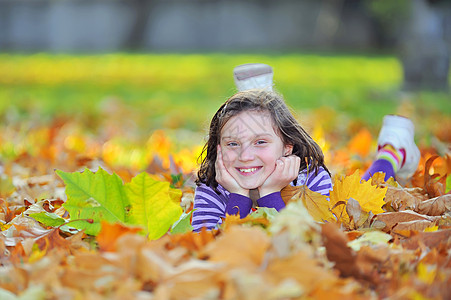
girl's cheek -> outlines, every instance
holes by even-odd
[[[234,155],[235,155],[233,151],[227,150],[226,150],[223,148],[224,149],[222,153],[223,155],[223,162],[226,164],[232,162],[233,160]]]

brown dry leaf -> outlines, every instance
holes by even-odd
[[[451,229],[443,229],[438,231],[430,232],[420,232],[401,242],[404,249],[418,249],[419,246],[423,245],[431,249],[434,248],[438,248],[441,244],[445,246],[446,250],[451,248]]]
[[[265,276],[269,282],[272,282],[277,285],[289,278],[297,281],[302,287],[304,291],[308,294],[324,285],[331,285],[338,279],[333,272],[320,266],[319,262],[308,255],[308,253],[304,251],[300,251],[287,257],[274,259],[268,262],[268,266],[265,270]]]
[[[330,223],[326,223],[321,226],[322,230],[321,232],[324,245],[326,249],[326,254],[329,261],[335,263],[334,268],[338,270],[342,276],[346,277],[351,276],[355,276],[360,274],[358,269],[356,265],[356,254],[351,248],[347,246],[348,241],[346,235],[334,224]]]
[[[15,246],[23,240],[27,238],[31,238],[36,239],[46,236],[53,229],[46,229],[41,226],[37,221],[30,217],[27,217],[23,215],[17,215],[10,223],[12,226],[5,230],[0,233],[5,236],[4,242],[6,246]]]
[[[385,225],[381,230],[388,232],[395,226],[399,223],[415,221],[427,221],[433,223],[440,218],[429,216],[424,215],[408,210],[410,211],[392,212],[388,212],[380,214],[374,216],[371,222],[373,224],[377,223]]]
[[[426,191],[423,188],[419,187],[414,187],[412,188],[404,188],[404,190],[422,201],[426,200],[430,198]]]
[[[375,284],[379,284],[381,279],[382,272],[380,272],[381,267],[384,262],[390,257],[389,249],[386,245],[377,247],[362,246],[357,253],[356,264],[359,270],[362,275],[362,279],[364,279]]]
[[[420,199],[407,191],[406,189],[387,186],[387,191],[385,199],[385,202],[392,207],[395,211],[410,210],[415,210],[421,201]]]
[[[396,233],[397,233],[399,229],[400,232],[407,231],[423,231],[427,228],[434,226],[436,223],[435,221],[425,220],[415,220],[411,221],[405,222],[400,222],[396,224],[392,227],[392,230]]]
[[[419,203],[415,210],[417,212],[421,214],[424,214],[432,216],[438,216],[442,215],[447,212],[451,211],[451,194],[445,194],[445,195],[430,199]]]
[[[346,206],[346,211],[350,219],[350,229],[353,230],[360,228],[368,219],[370,215],[369,213],[362,211],[362,210],[359,203],[355,200],[353,198],[349,198],[347,203]]]
[[[165,300],[166,299],[178,299],[182,300],[187,299],[216,299],[220,298],[220,290],[224,284],[224,268],[220,264],[197,260],[191,260],[173,269],[170,276],[165,277],[156,288],[155,293],[157,299]],[[165,293],[160,293],[162,289]],[[159,297],[159,295],[164,295],[164,297]]]
[[[97,241],[99,245],[100,251],[116,251],[116,243],[119,237],[125,234],[141,232],[143,228],[125,226],[121,224],[117,223],[112,224],[102,220],[101,225],[101,229],[99,234],[97,237]]]
[[[438,155],[434,155],[427,160],[425,165],[424,176],[424,188],[430,196],[431,197],[437,197],[445,194],[446,193],[445,188],[446,190],[446,176],[443,176],[437,180],[436,178],[440,176],[439,174],[435,173],[431,175],[430,170],[434,161],[439,157]]]
[[[67,250],[69,250],[70,245],[70,241],[67,240],[60,235],[60,229],[58,228],[53,228],[44,236],[40,237],[36,239],[36,243],[39,247],[39,249],[48,251],[55,248]]]
[[[112,290],[115,286],[119,286],[125,279],[124,275],[107,260],[95,253],[91,254],[84,254],[81,256],[76,256],[73,264],[71,264],[65,268],[61,276],[61,282],[64,286],[85,292],[90,291],[94,291],[98,292],[109,289]]]
[[[209,260],[213,262],[224,262],[231,266],[247,268],[246,267],[256,268],[261,265],[266,251],[270,245],[270,240],[265,231],[258,227],[247,227],[233,226],[225,234],[221,236],[215,241],[207,245],[203,253],[203,257],[209,257]]]

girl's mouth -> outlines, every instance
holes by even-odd
[[[259,167],[242,168],[236,168],[239,172],[241,174],[247,176],[247,175],[251,175],[255,173],[262,168],[261,166]]]

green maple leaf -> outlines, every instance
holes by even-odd
[[[126,223],[127,217],[127,212],[130,206],[129,201],[125,194],[122,181],[117,174],[110,175],[101,168],[95,173],[86,168],[84,172],[67,173],[59,170],[55,171],[63,180],[66,186],[67,201],[63,205],[65,209],[70,213],[71,220],[82,219],[92,219],[92,223],[83,220],[71,222],[71,226],[80,229],[84,229],[87,234],[97,235],[101,228],[100,222],[102,221]]]
[[[29,215],[29,216],[33,218],[37,221],[47,226],[57,227],[61,225],[66,223],[66,221],[65,220],[54,213],[50,213],[45,211],[45,212],[34,213]]]
[[[171,230],[170,229],[171,234],[182,234],[193,231],[193,228],[191,224],[191,217],[194,210],[193,210],[188,213],[183,212],[179,219],[172,225]]]
[[[177,194],[179,200],[183,192],[170,188],[169,182],[163,182],[155,180],[148,173],[141,173],[132,179],[131,182],[125,185],[125,193],[131,204],[131,209],[128,221],[132,224],[144,225],[150,239],[158,239],[168,231],[172,224],[178,220],[182,213],[182,208],[171,199]]]

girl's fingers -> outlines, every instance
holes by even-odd
[[[287,179],[294,180],[298,175],[300,164],[300,160],[299,156],[291,155],[286,157],[281,157],[278,161],[278,165],[276,167],[280,173],[280,176]],[[280,160],[281,163],[279,163]]]

